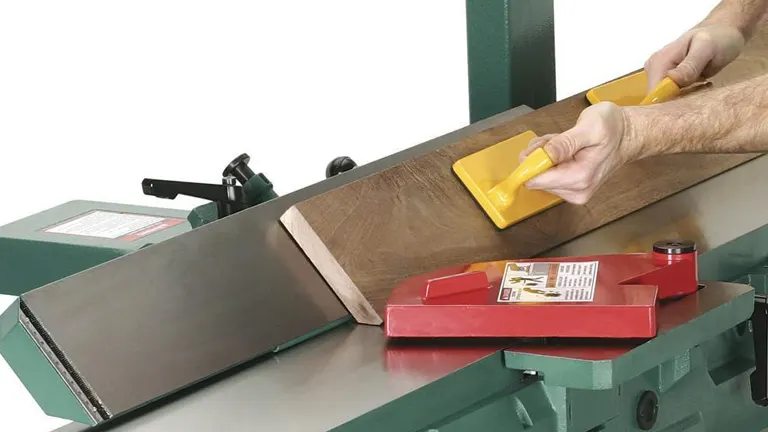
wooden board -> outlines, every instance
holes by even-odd
[[[660,156],[628,165],[611,177],[587,205],[579,206],[565,203],[501,231],[497,230],[451,171],[451,165],[458,159],[528,130],[538,134],[559,133],[572,127],[588,102],[582,93],[504,123],[478,132],[431,152],[311,198],[290,207],[281,218],[281,222],[358,322],[376,325],[381,324],[381,311],[393,287],[406,278],[443,267],[481,261],[531,257],[752,159],[759,155],[717,155],[693,154]],[[768,33],[764,29],[756,35],[740,58],[711,80],[716,87],[734,83],[768,72]]]

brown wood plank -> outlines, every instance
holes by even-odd
[[[453,174],[451,167],[456,160],[530,129],[539,135],[565,131],[574,125],[580,113],[589,104],[582,93],[449,144],[437,150],[301,202],[287,210],[280,220],[288,231],[359,323],[379,325],[382,321],[380,314],[393,287],[405,278],[442,267],[488,260],[531,257],[759,156],[742,154],[722,155],[693,154],[660,156],[628,165],[607,181],[590,203],[580,206],[564,203],[501,231],[497,230]],[[712,80],[714,87],[730,84],[768,72],[768,33],[763,28],[750,43],[742,56]]]

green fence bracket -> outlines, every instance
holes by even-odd
[[[553,0],[467,0],[466,5],[470,122],[475,122],[521,105],[526,105],[534,109],[556,102],[555,44],[554,33],[554,11]]]

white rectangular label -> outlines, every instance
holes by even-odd
[[[598,266],[597,260],[588,262],[565,262],[561,263],[543,262],[525,263],[507,262],[497,301],[502,302],[593,302],[597,278]]]
[[[44,230],[49,233],[64,234],[132,241],[150,234],[158,232],[181,223],[183,219],[146,215],[96,210]]]

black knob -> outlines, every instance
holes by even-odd
[[[666,255],[678,255],[692,253],[696,251],[696,243],[690,240],[665,240],[654,243],[653,248],[653,252],[662,253]]]
[[[329,178],[350,170],[356,167],[357,165],[351,158],[344,156],[333,159],[327,166],[326,171],[326,178]]]
[[[233,160],[223,171],[223,177],[233,176],[244,186],[255,174],[248,165],[250,158],[245,152]]]
[[[640,397],[636,410],[636,419],[638,426],[641,430],[651,430],[655,424],[658,416],[658,396],[652,391],[645,391]]]

